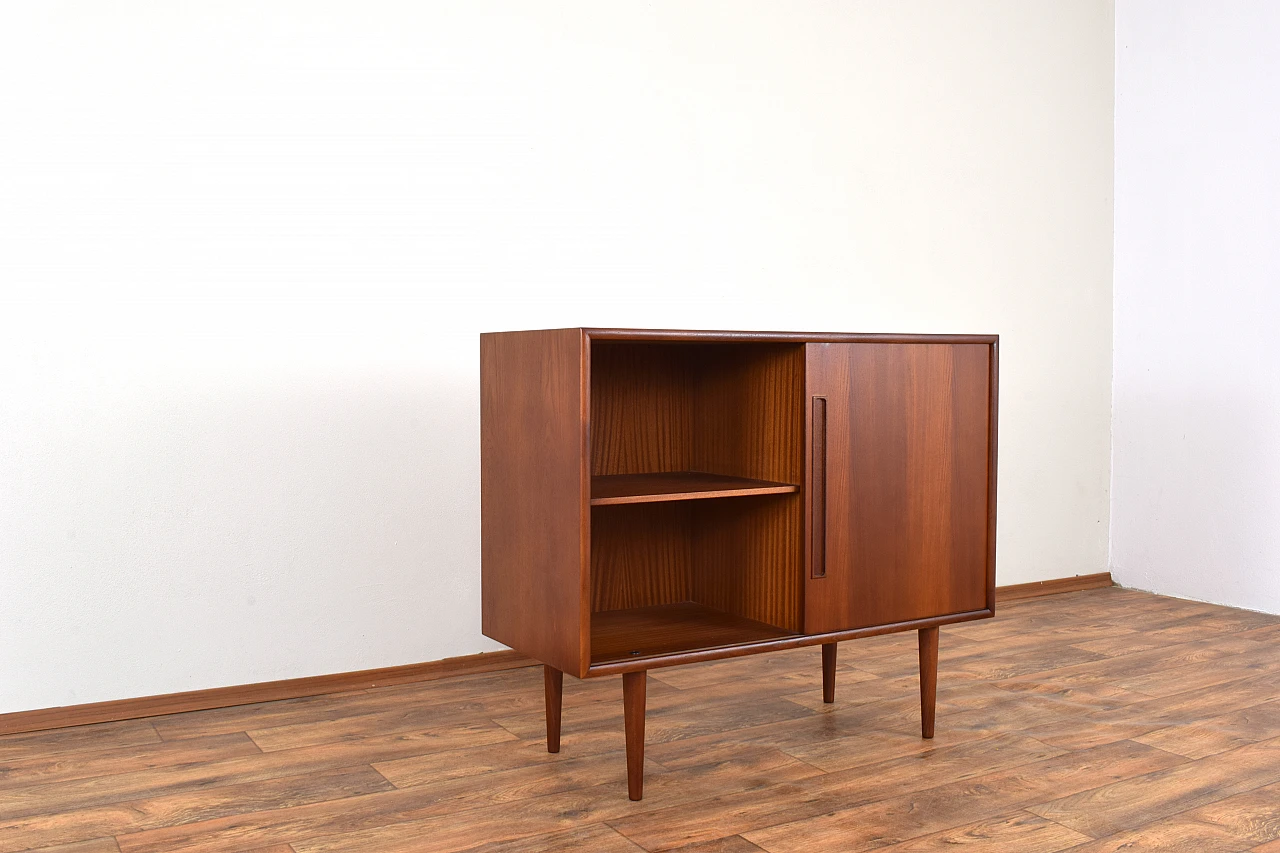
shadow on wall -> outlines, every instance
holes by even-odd
[[[0,661],[0,712],[409,663],[498,648],[479,634],[479,432],[477,380],[404,371],[400,375],[307,377],[295,381],[198,384],[187,380],[78,400],[59,409],[24,411],[11,469],[16,524],[0,613],[5,636]]]
[[[1269,406],[1255,396],[1218,394],[1194,399],[1171,399],[1154,396],[1117,396],[1115,410],[1112,508],[1112,568],[1119,583],[1168,594],[1280,613],[1280,441],[1280,405]]]

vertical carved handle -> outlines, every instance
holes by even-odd
[[[812,457],[811,461],[812,505],[811,542],[811,578],[821,578],[826,576],[826,498],[827,476],[827,398],[815,395],[812,400]]]

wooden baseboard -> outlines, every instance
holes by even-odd
[[[0,714],[0,735],[44,730],[288,699],[433,680],[451,676],[511,669],[537,664],[534,660],[512,651],[499,651],[416,664],[153,696]],[[1040,582],[996,587],[996,601],[1001,603],[1042,596],[1113,586],[1110,572]]]
[[[533,665],[537,662],[510,649],[415,664],[144,697],[0,714],[0,735],[139,718],[327,694],[433,680],[453,676],[510,669]]]
[[[1002,603],[1063,593],[1110,587],[1114,585],[1110,572],[1104,572],[1066,578],[997,587],[996,592],[996,603]]]

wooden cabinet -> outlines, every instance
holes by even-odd
[[[993,614],[997,337],[703,332],[571,329],[481,335],[483,632],[545,664],[549,750],[559,750],[562,673],[582,678],[623,674],[630,796],[641,798],[646,669],[822,643],[825,701],[833,701],[836,642],[903,629],[920,631],[922,731],[932,737],[938,626]]]

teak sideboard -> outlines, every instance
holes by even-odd
[[[629,796],[642,797],[646,669],[817,644],[822,645],[823,699],[833,702],[837,641],[903,630],[919,631],[922,735],[933,737],[939,626],[994,615],[998,336],[756,333],[575,328],[481,334],[482,572],[484,634],[544,663],[548,750],[559,751],[563,673],[582,678],[622,674]]]

